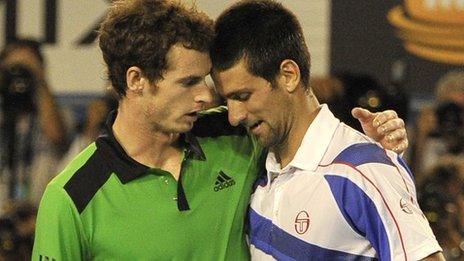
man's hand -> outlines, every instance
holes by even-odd
[[[396,112],[392,110],[387,110],[382,112],[374,113],[362,108],[356,107],[351,112],[353,117],[359,120],[363,130],[366,135],[378,142],[386,149],[392,150],[399,154],[405,151],[408,146],[408,140],[404,122],[400,117],[399,119]]]

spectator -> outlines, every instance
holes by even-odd
[[[438,82],[435,93],[436,101],[434,105],[425,107],[421,111],[417,121],[417,131],[415,135],[414,158],[413,162],[416,162],[415,169],[419,175],[418,178],[419,183],[429,172],[432,166],[436,165],[443,156],[452,155],[459,157],[463,157],[464,141],[464,71],[453,71],[444,75]]]
[[[1,157],[0,170],[0,185],[3,196],[0,196],[0,202],[4,202],[5,198],[14,199],[30,199],[37,204],[40,199],[45,186],[52,177],[54,163],[67,146],[67,135],[59,109],[48,85],[45,69],[45,62],[40,49],[40,44],[36,41],[25,39],[18,39],[17,41],[7,44],[0,54],[0,96],[1,100],[0,119],[0,153]]]
[[[434,232],[444,251],[444,254],[447,260],[464,260],[464,163],[460,160],[446,157],[441,163],[433,167],[423,184],[419,190],[419,202],[423,209],[424,213],[427,217]]]

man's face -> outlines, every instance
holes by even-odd
[[[38,56],[34,52],[34,51],[29,48],[25,47],[16,47],[12,52],[8,54],[2,62],[1,66],[11,66],[16,64],[20,64],[27,67],[30,71],[31,70],[35,77],[44,77],[43,73],[43,65]],[[42,80],[44,79],[39,79]]]
[[[204,109],[207,103],[212,102],[212,90],[206,85],[205,78],[209,73],[211,68],[211,62],[208,53],[201,52],[183,47],[179,44],[173,46],[168,53],[167,57],[168,65],[167,71],[163,74],[163,78],[153,83],[143,89],[142,102],[142,107],[145,117],[152,127],[152,130],[167,133],[180,133],[187,132],[193,127],[193,123],[197,120],[198,112]]]
[[[229,118],[229,122],[234,126],[241,124],[245,126],[251,134],[257,137],[260,144],[266,147],[274,147],[283,144],[287,139],[290,128],[290,120],[292,117],[287,109],[289,99],[288,94],[284,89],[279,86],[272,87],[272,84],[263,78],[252,75],[247,69],[245,60],[243,59],[231,68],[221,72],[214,72],[213,77],[215,81],[219,94],[226,99],[228,108]]]

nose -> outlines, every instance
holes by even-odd
[[[228,117],[229,121],[232,126],[237,126],[243,122],[246,118],[246,111],[244,106],[240,101],[230,100],[229,100],[227,104],[228,108]]]
[[[207,85],[206,82],[203,82],[199,87],[198,85],[198,90],[195,95],[195,102],[197,103],[201,103],[203,107],[207,107],[207,104],[211,104],[213,101],[214,90]]]

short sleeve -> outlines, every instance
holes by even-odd
[[[88,253],[82,225],[78,212],[65,190],[53,183],[48,185],[40,204],[37,219],[35,236],[32,260],[85,260]]]
[[[327,175],[326,179],[345,219],[357,233],[369,240],[381,260],[418,260],[442,250],[437,241],[430,227],[417,202],[416,191],[414,179],[407,166],[397,154],[384,150],[374,144],[364,143],[349,147],[339,154],[335,160],[341,166],[340,173],[346,173],[342,175]]]

